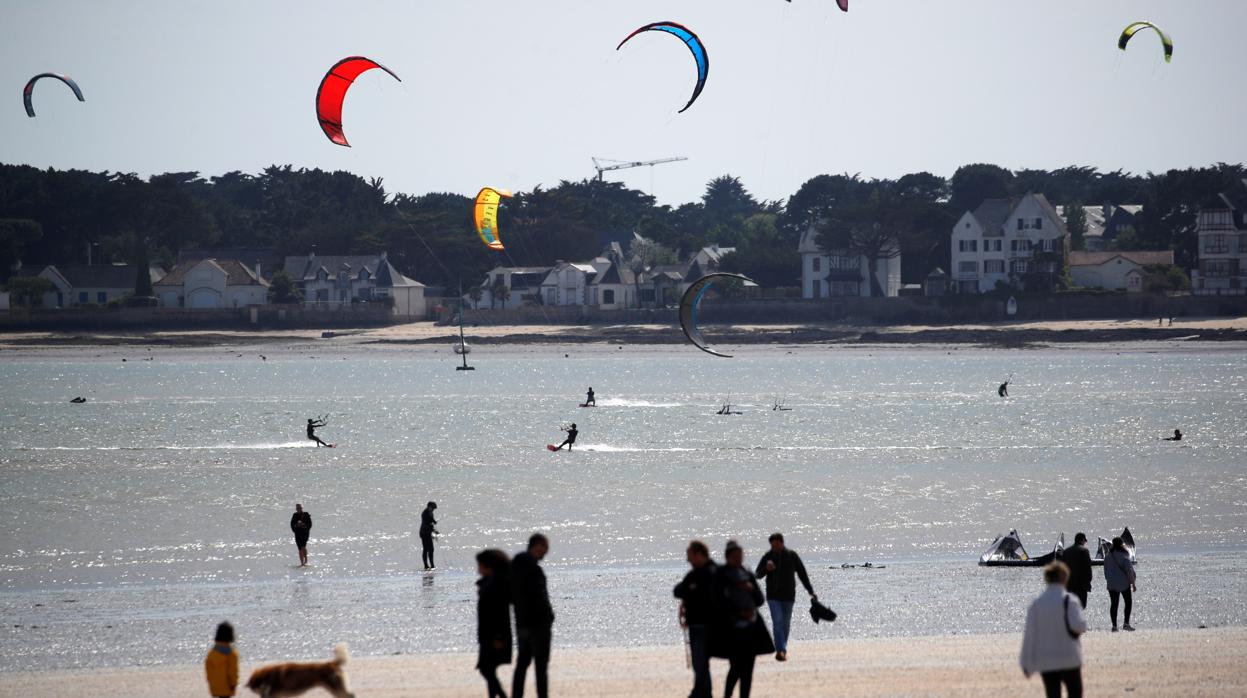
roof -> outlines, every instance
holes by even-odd
[[[186,276],[192,269],[202,264],[208,264],[226,273],[226,286],[243,286],[252,285],[269,286],[268,282],[261,278],[258,278],[252,269],[236,259],[208,259],[185,262],[178,264],[154,285],[161,286],[181,286],[185,284]]]
[[[1068,235],[1064,220],[1057,212],[1053,206],[1042,193],[1031,193],[1030,195],[1034,197],[1038,203],[1040,207],[1049,218],[1055,222],[1062,235]]]
[[[179,250],[177,262],[180,263],[197,261],[205,259],[233,259],[238,260],[253,268],[257,261],[261,266],[261,273],[266,276],[270,276],[283,266],[283,258],[272,248],[241,248],[192,248]]]
[[[717,244],[713,244],[708,246],[703,247],[698,251],[698,255],[703,254],[712,261],[717,263],[724,255],[736,252],[736,248],[732,247],[721,247]]]
[[[346,271],[349,277],[356,278],[364,271],[373,276],[377,287],[389,287],[422,286],[424,285],[404,275],[388,261],[388,256],[384,253],[377,255],[334,255],[322,256],[313,254],[305,256],[287,256],[283,268],[297,283],[315,280],[322,269],[329,277],[336,277],[340,271]]]
[[[636,283],[636,274],[629,268],[624,267],[618,264],[612,264],[608,267],[599,273],[592,283],[597,285],[604,284],[615,284],[632,285]]]
[[[1107,251],[1099,252],[1071,251],[1068,258],[1070,266],[1097,266],[1105,264],[1119,257],[1135,264],[1142,266],[1157,264],[1173,265],[1174,261],[1174,253],[1170,250],[1165,251]]]
[[[1084,238],[1098,238],[1102,237],[1108,241],[1116,238],[1116,227],[1137,216],[1144,206],[1137,204],[1124,204],[1120,205],[1104,204],[1097,206],[1082,206],[1086,223]],[[1056,210],[1063,220],[1067,220],[1068,215],[1072,207],[1058,206]],[[1114,227],[1109,229],[1111,222]]]
[[[136,266],[128,264],[117,264],[113,265],[50,265],[44,269],[53,269],[74,288],[115,288],[134,289],[137,276]],[[153,282],[163,276],[163,270],[158,267],[150,267],[149,272]]]
[[[983,232],[984,237],[995,237],[1003,235],[1003,226],[1014,206],[1014,202],[1009,199],[985,199],[971,214],[979,224]]]

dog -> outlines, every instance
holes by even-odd
[[[323,688],[336,698],[354,698],[354,694],[349,690],[347,676],[343,668],[349,659],[349,652],[346,643],[340,643],[334,647],[335,658],[331,661],[320,663],[283,663],[260,668],[254,671],[247,682],[247,687],[264,698],[282,698],[299,695],[314,688]]]

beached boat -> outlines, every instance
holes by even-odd
[[[1092,566],[1102,566],[1111,547],[1111,539],[1106,539],[1102,537],[1098,537],[1097,549],[1092,559]],[[1131,563],[1137,564],[1135,548],[1135,542],[1130,532],[1128,527],[1125,527],[1120,536],[1129,555]]]
[[[979,561],[979,566],[1017,566],[1021,567],[1042,566],[1059,558],[1064,549],[1064,534],[1059,534],[1058,539],[1051,552],[1037,557],[1031,557],[1024,548],[1016,529],[1012,529],[1008,534],[997,537],[982,555]]]

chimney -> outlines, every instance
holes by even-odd
[[[387,261],[388,257],[388,252],[384,251],[380,253],[380,260],[384,262],[385,261]]]
[[[255,273],[257,280],[262,279],[262,273],[261,262],[258,258],[255,264]]]

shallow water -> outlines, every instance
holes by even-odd
[[[1247,435],[1247,355],[1233,351],[977,350],[852,350],[806,347],[749,351],[725,361],[673,348],[647,351],[483,351],[473,354],[476,372],[454,372],[445,354],[350,349],[319,356],[164,350],[123,364],[114,350],[95,360],[64,352],[0,363],[0,669],[195,662],[216,621],[233,620],[248,657],[320,656],[333,641],[346,640],[361,654],[469,649],[473,635],[472,553],[489,545],[516,551],[531,530],[545,530],[554,541],[548,564],[560,643],[604,645],[678,642],[670,596],[687,538],[702,537],[716,550],[735,535],[755,561],[771,530],[782,530],[805,559],[823,597],[844,614],[832,629],[797,623],[795,638],[1015,631],[1036,571],[979,569],[973,561],[993,536],[1016,526],[1033,553],[1046,552],[1058,531],[1110,536],[1130,525],[1141,551],[1139,624],[1178,627],[1247,623],[1247,567],[1238,561],[1247,548]],[[439,502],[439,572],[419,574],[418,514],[428,498]],[[298,570],[288,524],[295,500],[313,514],[312,567]],[[337,449],[310,449],[301,431],[307,416],[331,414],[323,434]],[[567,421],[579,422],[581,440],[574,453],[547,453]],[[840,570],[840,563],[870,560],[887,570]],[[600,407],[575,407],[592,383]],[[1159,440],[1176,426],[1189,436],[1180,445]],[[1011,375],[1010,400],[996,398],[995,387]],[[712,414],[728,398],[744,415]],[[770,410],[779,399],[793,411]]]

